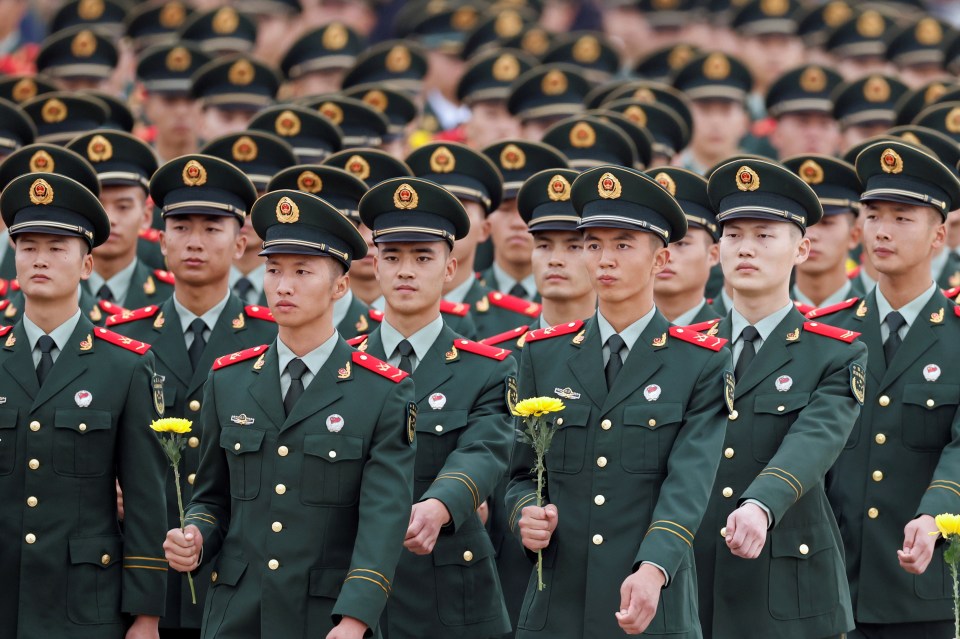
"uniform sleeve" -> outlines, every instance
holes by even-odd
[[[469,414],[467,427],[461,431],[456,447],[447,457],[433,484],[423,494],[421,501],[433,498],[441,501],[450,513],[452,525],[456,531],[470,518],[493,491],[505,473],[514,435],[506,399],[508,384],[515,383],[516,365],[513,359],[509,357],[494,366]]]
[[[934,516],[945,513],[955,513],[960,511],[960,408],[954,415],[951,427],[951,441],[941,452],[939,460],[935,468],[930,485],[921,499],[916,516],[925,515]]]
[[[860,341],[843,347],[831,361],[805,407],[801,410],[767,467],[754,479],[741,496],[740,503],[748,499],[756,499],[769,509],[774,527],[780,522],[788,509],[802,497],[807,490],[820,483],[841,452],[860,413],[861,405],[852,392],[852,377],[854,369],[865,370],[867,357],[866,346]]]
[[[520,540],[519,522],[523,508],[527,506],[536,505],[536,479],[532,472],[536,460],[532,447],[525,444],[517,444],[516,439],[523,424],[519,418],[514,418],[514,444],[508,468],[509,482],[506,490],[504,507],[507,514],[507,523],[511,532]],[[523,398],[533,397],[536,393],[536,386],[531,344],[527,344],[522,352],[520,360],[520,372],[518,382],[518,397]],[[549,492],[549,480],[546,480],[547,492]],[[548,503],[549,499],[546,494],[543,499]],[[548,473],[545,469],[544,474],[545,480]]]
[[[123,493],[125,512],[123,543],[122,611],[132,615],[162,616],[165,611],[167,564],[162,546],[166,530],[166,499],[165,482],[168,470],[165,456],[154,432],[148,426],[156,416],[153,406],[151,382],[154,360],[151,352],[141,357],[134,368],[126,394],[126,401],[118,422],[117,476]]]
[[[684,557],[691,552],[694,538],[707,506],[719,463],[727,421],[727,411],[724,399],[724,372],[730,360],[729,349],[723,348],[719,352],[713,353],[700,373],[684,415],[684,419],[667,461],[667,473],[651,516],[651,521],[635,558],[634,569],[644,562],[654,563],[668,572],[670,584]]]
[[[391,388],[382,408],[370,445],[362,476],[357,533],[348,573],[333,609],[333,622],[337,625],[343,616],[355,617],[372,629],[376,627],[393,586],[392,581],[403,547],[403,540],[408,526],[413,495],[413,481],[416,446],[408,441],[408,421],[414,397],[413,379],[407,378]]]

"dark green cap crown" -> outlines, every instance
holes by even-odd
[[[451,142],[433,142],[417,148],[407,156],[406,162],[416,177],[432,181],[444,187],[460,199],[479,203],[488,214],[499,208],[503,192],[502,178],[497,168],[487,156],[465,145]]]
[[[95,131],[79,136],[67,144],[66,148],[71,150],[82,156],[94,167],[102,186],[140,186],[145,190],[149,190],[149,181],[158,167],[158,161],[152,148],[137,137],[125,132],[104,129]]]
[[[345,97],[339,93],[305,98],[301,103],[307,108],[318,112],[340,128],[342,135],[341,143],[342,148],[375,147],[380,145],[389,128],[389,122],[383,114],[359,99]]]
[[[285,104],[271,107],[259,112],[248,124],[248,129],[252,131],[260,131],[276,135],[291,146],[296,156],[297,161],[302,163],[319,162],[331,154],[340,150],[343,134],[341,130],[326,117],[317,112],[298,105]]]
[[[559,37],[541,59],[542,64],[562,63],[571,65],[581,70],[587,80],[594,84],[599,84],[614,76],[620,69],[620,60],[616,49],[607,37],[599,32],[575,32]]]
[[[118,53],[116,47],[108,38],[88,27],[80,26],[57,32],[44,41],[37,56],[36,65],[38,72],[57,78],[87,78],[97,80],[105,80],[111,76],[118,61]]]
[[[413,177],[413,172],[406,163],[379,149],[367,148],[354,148],[344,150],[334,154],[325,159],[321,164],[342,169],[362,181],[370,188],[385,180],[392,178],[406,176]]]
[[[196,99],[202,100],[203,105],[238,109],[258,110],[272,104],[280,87],[280,78],[276,71],[249,56],[241,55],[229,57],[217,57],[197,70],[192,79],[191,95]]]
[[[73,151],[61,146],[47,143],[35,143],[21,148],[7,156],[0,165],[0,191],[17,177],[25,174],[40,173],[54,173],[68,177],[76,181],[98,197],[100,192],[100,182],[96,170],[84,157]]]
[[[127,6],[125,2],[117,2],[113,0],[72,0],[61,6],[54,15],[49,26],[49,33],[56,33],[70,28],[79,27],[92,29],[105,37],[116,40],[124,33],[124,23],[127,13]]]
[[[233,217],[242,225],[247,214],[257,197],[257,192],[253,184],[241,170],[226,160],[204,154],[189,154],[168,161],[156,171],[150,182],[150,195],[164,218],[182,215],[208,215]]]
[[[512,85],[508,102],[508,108],[511,113],[522,120],[527,120],[571,115],[583,110],[583,101],[590,89],[590,83],[579,69],[570,65],[556,63],[536,67],[521,75]]]
[[[37,129],[37,140],[58,143],[65,143],[77,135],[89,130],[102,128],[109,118],[109,107],[102,101],[92,96],[84,95],[77,92],[56,92],[38,96],[23,103],[22,108],[33,121]]]
[[[906,125],[891,128],[886,132],[886,136],[893,136],[914,145],[929,148],[947,167],[956,167],[960,159],[960,147],[954,139],[941,130],[914,125]]]
[[[554,168],[538,172],[526,180],[521,187],[517,196],[517,205],[520,216],[527,224],[530,232],[549,231],[577,231],[580,218],[571,201],[572,185],[580,173],[571,169]]]
[[[189,95],[192,85],[192,75],[212,59],[195,44],[185,42],[177,44],[157,45],[146,50],[140,55],[136,70],[137,77],[143,84],[148,93],[156,93],[176,95]]]
[[[840,159],[817,154],[806,154],[791,157],[783,160],[783,165],[796,174],[813,189],[820,201],[826,216],[852,212],[856,214],[859,209],[859,199],[862,188],[854,166]]]
[[[180,0],[175,0],[159,4],[151,4],[145,3],[132,9],[125,19],[126,36],[132,39],[137,50],[143,50],[152,46],[176,44],[178,39],[178,31],[193,14],[193,9]]]
[[[342,85],[344,89],[359,85],[382,83],[386,87],[419,93],[424,78],[427,72],[427,62],[426,53],[422,47],[412,42],[393,40],[383,42],[368,49],[357,57],[354,65],[344,78]]]
[[[32,143],[37,135],[37,131],[33,122],[23,109],[16,104],[0,97],[0,154],[5,154],[24,146]]]
[[[267,192],[284,189],[301,191],[324,199],[357,224],[359,220],[358,203],[368,189],[367,185],[360,179],[342,169],[330,166],[318,165],[297,165],[283,170],[276,174],[267,185]]]
[[[179,33],[180,40],[192,42],[210,54],[226,53],[248,53],[253,50],[256,39],[257,28],[255,22],[245,14],[239,12],[231,6],[226,5],[209,11],[193,14],[182,26]]]
[[[872,124],[891,124],[895,117],[894,107],[897,102],[909,89],[906,85],[894,77],[876,74],[872,74],[864,78],[839,85],[832,96],[834,103],[833,116],[844,127]]]
[[[543,136],[543,142],[556,148],[567,157],[569,166],[574,169],[583,170],[596,166],[612,164],[633,167],[637,162],[637,151],[632,141],[624,131],[615,125],[595,117],[578,115],[556,123],[546,130]]]
[[[660,166],[646,171],[646,175],[650,176],[671,195],[675,198],[680,205],[686,217],[689,227],[698,227],[707,231],[715,241],[720,237],[716,220],[716,215],[711,205],[707,191],[707,180],[698,174],[686,169],[670,166]]]
[[[898,140],[878,142],[863,149],[856,159],[856,170],[864,189],[860,198],[861,202],[880,200],[898,202],[919,206],[929,206],[934,208],[946,219],[947,213],[960,205],[960,182],[953,167],[948,167],[929,149]]]
[[[280,64],[280,68],[287,79],[295,79],[313,72],[350,68],[364,48],[364,43],[354,30],[340,22],[334,21],[312,30],[301,36],[296,40],[284,56]]]
[[[457,99],[466,104],[484,101],[507,101],[512,83],[521,75],[538,65],[537,60],[528,54],[518,50],[505,50],[499,49],[477,55],[469,61],[457,86]]]
[[[297,164],[297,158],[292,147],[278,136],[260,131],[250,130],[221,136],[210,141],[201,148],[201,153],[226,160],[238,169],[242,170],[259,191],[263,191],[272,177],[281,170]]]
[[[747,66],[738,59],[721,52],[712,52],[695,57],[677,71],[673,81],[673,87],[682,92],[691,100],[710,99],[725,99],[737,101],[745,100],[752,89],[753,79]]]
[[[773,118],[792,113],[816,112],[832,115],[834,105],[831,96],[834,91],[843,81],[842,77],[836,72],[820,65],[810,64],[788,71],[775,81],[768,91],[766,98],[767,111]]]
[[[110,223],[104,210],[96,195],[71,178],[53,173],[35,173],[17,177],[7,185],[0,196],[0,212],[11,237],[26,233],[37,233],[68,236],[83,238],[92,249],[106,241],[110,231]]]
[[[413,177],[402,177],[387,180],[370,189],[359,202],[359,209],[362,222],[373,231],[374,242],[422,242],[445,241],[452,247],[456,239],[462,239],[469,231],[470,221],[461,203],[449,190],[431,181]]]
[[[406,93],[375,85],[358,85],[342,91],[344,97],[357,99],[387,118],[388,124],[387,132],[384,136],[384,141],[405,137],[406,128],[419,114],[419,110],[413,99]]]
[[[567,158],[557,149],[545,143],[515,139],[501,141],[482,149],[482,153],[490,159],[503,177],[504,199],[516,198],[520,187],[530,176],[542,170],[569,167]]]

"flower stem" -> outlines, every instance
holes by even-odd
[[[537,507],[543,507],[543,482],[544,456],[538,453],[537,460]],[[538,590],[542,591],[544,589],[543,576],[543,563],[542,550],[537,550]]]
[[[955,632],[955,637],[960,637],[960,584],[958,584],[958,569],[956,563],[951,562],[949,565],[952,578],[953,589]]]
[[[179,515],[181,530],[185,527],[184,523],[185,517],[180,482],[180,476],[178,464],[172,464],[173,468]],[[191,601],[194,606],[197,603],[194,583],[192,578],[192,574],[188,572],[187,575],[191,596]]]

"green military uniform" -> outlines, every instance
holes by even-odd
[[[377,623],[388,597],[396,594],[393,576],[408,522],[413,478],[416,410],[412,383],[405,373],[369,355],[353,350],[335,333],[323,346],[299,359],[280,340],[217,359],[203,392],[201,468],[186,519],[203,533],[205,563],[213,563],[210,594],[204,614],[204,636],[223,638],[276,636],[324,637],[344,615],[361,620],[378,636]],[[265,241],[265,252],[307,253],[335,258],[348,269],[351,258],[363,257],[366,246],[358,233],[333,207],[312,195],[283,189],[262,197],[253,210],[254,228]],[[294,383],[286,359],[302,362],[314,374],[295,403],[287,401]]]
[[[17,639],[42,636],[99,639],[119,639],[126,634],[122,614],[157,616],[163,614],[166,564],[161,547],[164,525],[162,479],[166,472],[163,454],[149,427],[159,394],[151,402],[153,362],[149,344],[128,340],[108,330],[95,327],[79,313],[48,335],[27,319],[1,329],[5,341],[0,353],[0,375],[4,390],[0,444],[0,483],[4,496],[1,528],[5,542],[0,564],[10,588],[0,604],[0,623],[5,636]],[[13,233],[53,233],[85,238],[92,247],[106,240],[110,225],[96,197],[74,180],[49,173],[37,173],[13,179],[0,200],[4,221]],[[117,523],[115,480],[125,493],[127,511],[122,533]],[[45,376],[34,371],[44,367],[42,345],[45,337],[53,341],[51,366]]]
[[[903,340],[888,363],[883,349],[890,332],[886,312],[893,310],[878,285],[867,297],[815,312],[815,318],[859,333],[869,352],[864,409],[829,477],[829,494],[843,535],[854,614],[858,625],[889,626],[891,637],[917,637],[925,630],[948,635],[952,632],[952,587],[942,555],[943,545],[937,547],[924,575],[909,574],[900,567],[894,550],[902,546],[905,524],[923,514],[933,515],[960,511],[960,499],[957,495],[957,461],[954,443],[960,435],[955,389],[960,385],[960,371],[953,363],[959,355],[956,336],[960,320],[956,306],[931,285],[929,290],[900,310],[905,320],[910,306],[916,316],[897,332]],[[885,142],[866,148],[857,159],[857,171],[865,187],[860,201],[887,200],[935,207],[944,216],[960,203],[960,184],[951,170],[923,151],[903,142]],[[898,633],[897,624],[917,624]]]
[[[604,342],[613,329],[600,313],[590,319],[528,333],[521,358],[519,398],[546,396],[563,398],[565,409],[557,415],[553,440],[546,457],[546,503],[556,504],[560,520],[543,555],[543,591],[532,575],[519,620],[518,637],[604,638],[623,634],[614,616],[620,601],[620,584],[642,563],[656,563],[668,578],[647,633],[691,638],[699,636],[695,607],[696,577],[692,546],[718,461],[727,412],[723,397],[729,355],[723,341],[674,327],[654,308],[630,328],[635,339],[610,388],[605,381]],[[572,201],[581,218],[580,228],[621,224],[654,233],[666,243],[683,236],[687,227],[682,210],[671,196],[646,175],[621,167],[599,167],[581,174],[572,185]],[[516,443],[510,466],[511,481],[505,498],[511,530],[519,537],[518,523],[524,507],[537,504],[533,448]]]

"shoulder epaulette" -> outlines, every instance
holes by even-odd
[[[683,327],[671,326],[669,330],[671,337],[714,351],[719,351],[728,341],[726,339],[701,333],[694,330],[689,327]]]
[[[955,300],[960,294],[960,286],[956,286],[942,291],[945,297]]]
[[[113,326],[138,320],[152,317],[158,312],[160,307],[156,305],[151,305],[139,309],[131,310],[124,310],[117,314],[109,316],[106,322],[106,326]]]
[[[247,305],[244,310],[249,317],[271,322],[276,322],[272,314],[267,307],[256,305]]]
[[[811,305],[803,303],[799,301],[794,300],[794,305],[800,313],[806,315],[818,309]]]
[[[125,349],[139,354],[143,354],[151,348],[150,344],[133,339],[119,334],[102,327],[98,327],[93,331],[96,336],[108,342]]]
[[[171,285],[175,285],[175,277],[172,272],[160,269],[157,269],[153,271],[154,278],[155,277],[162,282]]]
[[[257,346],[217,358],[212,365],[213,370],[218,370],[236,363],[244,361],[263,354],[268,350],[269,345],[267,344]]]
[[[807,319],[812,319],[821,317],[832,314],[851,307],[859,301],[859,297],[853,297],[839,303],[820,308],[816,308],[809,312],[805,315]]]
[[[465,339],[458,339],[454,341],[454,346],[463,351],[465,351],[501,361],[505,359],[512,352],[509,350]]]
[[[12,279],[14,280],[10,280],[10,290],[11,292],[15,292],[19,291],[21,287],[20,286],[18,279]]]
[[[153,228],[149,228],[143,230],[139,232],[138,236],[139,238],[150,242],[155,243],[159,242],[160,234],[160,230]]]
[[[118,304],[104,300],[98,301],[98,305],[102,311],[111,315],[116,315],[124,313],[128,310]]]
[[[379,375],[397,383],[408,377],[407,373],[380,360],[370,355],[355,350],[352,354],[352,361],[356,364]]]
[[[8,299],[3,299],[5,300],[0,301],[0,311],[4,311],[11,303],[12,302]]]
[[[381,324],[384,318],[384,312],[373,308],[370,308],[368,314],[371,319]]]
[[[702,322],[686,326],[685,328],[698,332],[704,333],[720,322],[723,318],[714,318]]]
[[[8,326],[4,326],[0,327],[0,337],[7,335],[13,328],[13,327],[14,326],[10,325]]]
[[[842,328],[832,326],[818,322],[804,322],[804,329],[813,333],[836,339],[848,343],[852,343],[861,333]]]
[[[583,321],[579,320],[574,322],[559,325],[537,330],[527,333],[525,342],[535,341],[572,333],[578,331],[583,325]]]
[[[368,335],[360,335],[346,340],[347,344],[355,348],[361,344],[367,339]]]
[[[495,306],[534,318],[539,316],[542,309],[542,305],[536,302],[532,302],[521,298],[495,291],[488,294],[489,302]]]
[[[464,317],[470,312],[470,304],[464,303],[456,303],[445,300],[441,300],[440,305],[440,309],[441,313],[449,314]]]
[[[0,297],[6,296],[11,290],[11,281],[4,279],[0,278]]]
[[[514,329],[480,340],[480,343],[486,345],[493,346],[509,340],[519,338],[526,332],[530,325],[523,325]]]
[[[859,276],[862,268],[863,267],[859,265],[852,269],[847,272],[847,279],[852,280]]]
[[[960,317],[960,305],[956,305],[958,306],[954,306],[954,311],[956,316]]]

